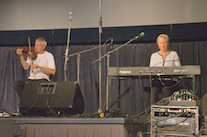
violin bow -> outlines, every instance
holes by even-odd
[[[33,64],[34,59],[33,61],[32,57],[31,52],[32,54],[31,50],[31,46],[30,37],[28,37],[29,50],[29,54],[31,54],[29,56],[31,60],[32,64]],[[32,72],[34,75],[33,71]],[[35,75],[34,76],[35,78]]]
[[[30,37],[28,37],[29,50],[29,56],[32,61],[31,50],[31,46]]]

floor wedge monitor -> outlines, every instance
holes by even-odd
[[[20,106],[19,110],[22,115],[55,115],[64,114],[66,115],[81,114],[84,112],[85,106],[81,91],[79,85],[73,81],[47,82],[29,81],[28,80],[25,84],[22,96],[20,99]]]

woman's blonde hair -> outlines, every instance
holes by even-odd
[[[166,39],[169,44],[170,40],[171,39],[167,36],[169,35],[164,34],[161,34],[157,37],[156,42],[157,44],[160,38],[166,38]]]

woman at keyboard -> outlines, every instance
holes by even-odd
[[[157,38],[156,42],[159,48],[159,51],[156,52],[151,55],[150,60],[150,67],[172,67],[181,66],[180,60],[178,55],[176,51],[172,51],[168,49],[170,39],[169,38],[166,34],[160,34]],[[176,85],[176,81],[171,77],[156,77],[152,79],[151,96],[151,104],[153,104],[157,102],[158,100],[158,93],[161,92],[162,92],[163,98],[168,97],[169,97],[176,88],[176,87],[172,85]]]

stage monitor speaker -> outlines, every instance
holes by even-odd
[[[48,82],[30,81],[26,81],[24,88],[23,93],[20,99],[20,106],[19,110],[22,115],[46,115],[57,114],[57,115],[61,114],[70,115],[77,114],[81,114],[84,112],[85,106],[84,102],[79,85],[73,81],[69,81],[63,82],[65,81],[57,82]]]
[[[207,93],[199,100],[198,105],[199,105],[199,109],[204,117],[207,116]]]

